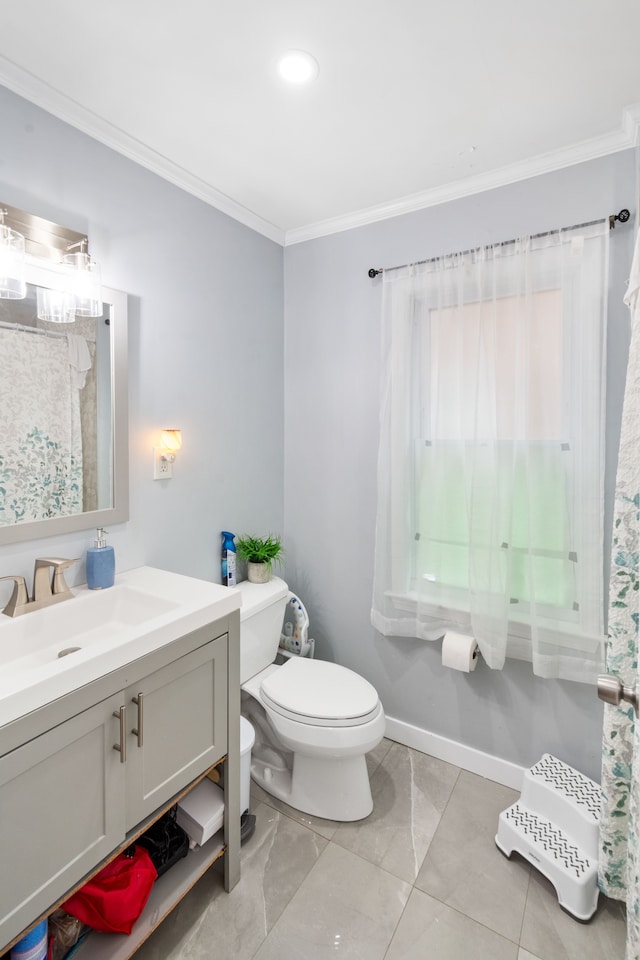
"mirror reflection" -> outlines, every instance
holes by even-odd
[[[74,317],[73,322],[52,322],[38,318],[38,303],[49,288],[28,282],[25,299],[0,299],[0,509],[0,544],[87,528],[96,524],[127,519],[128,503],[126,449],[126,296],[106,290],[101,317]]]
[[[58,323],[38,319],[37,298],[42,289],[28,283],[26,298],[18,300],[0,300],[0,451],[0,525],[36,521],[112,507],[112,470],[110,437],[111,379],[109,339],[109,305],[99,318],[79,317],[72,322]]]

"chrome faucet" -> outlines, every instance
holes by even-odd
[[[32,599],[28,597],[25,578],[21,576],[12,576],[0,577],[0,581],[5,580],[13,580],[15,585],[10,600],[2,611],[6,616],[14,617],[37,610],[74,597],[64,578],[64,570],[79,559],[49,558],[38,558],[35,562]],[[50,574],[53,567],[53,576]]]
[[[4,614],[11,617],[18,616],[23,613],[27,612],[29,601],[26,585],[25,578],[21,576],[4,576],[0,580],[11,580],[15,582],[14,588],[10,599],[8,603],[1,612]]]

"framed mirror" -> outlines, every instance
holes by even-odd
[[[38,319],[38,297],[64,288],[64,278],[54,265],[30,259],[27,269],[27,296],[23,299],[0,299],[0,545],[72,532],[127,521],[129,513],[128,464],[127,297],[123,292],[102,288],[103,310],[100,318],[77,317],[71,322],[54,322]]]

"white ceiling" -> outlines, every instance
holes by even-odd
[[[228,0],[102,0],[2,0],[0,7],[0,82],[275,240],[289,243],[420,207],[633,145],[640,122],[640,3],[636,0]],[[290,48],[309,50],[321,65],[318,79],[307,87],[285,85],[274,70],[278,55]]]

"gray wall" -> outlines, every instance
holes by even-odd
[[[380,637],[370,625],[375,519],[381,281],[367,278],[368,267],[389,266],[607,216],[625,206],[634,209],[636,191],[633,150],[417,212],[285,249],[285,490],[287,553],[286,578],[307,604],[320,656],[337,661],[362,673],[376,686],[389,716],[528,767],[548,750],[599,780],[602,712],[593,687],[535,678],[529,664],[509,660],[503,672],[492,672],[483,664],[470,676],[441,668],[439,643]],[[612,233],[609,339],[607,530],[611,522],[611,505],[628,339],[628,312],[622,302],[631,256],[635,219],[625,227],[619,227]]]
[[[117,569],[124,570],[147,563],[220,583],[220,530],[257,533],[283,529],[283,307],[282,248],[4,89],[0,88],[0,201],[88,233],[93,256],[101,263],[104,284],[129,293],[131,520],[108,530],[115,549]],[[0,548],[0,574],[24,574],[30,579],[35,555],[83,556],[92,536],[89,532]],[[152,481],[152,448],[163,426],[177,426],[183,430],[183,446],[170,481]],[[83,562],[70,572],[70,583],[85,582]],[[0,584],[0,607],[8,596],[8,585]]]
[[[593,776],[599,776],[601,711],[593,690],[577,684],[536,680],[528,664],[513,662],[495,675],[482,665],[470,677],[441,669],[439,645],[379,637],[369,625],[373,560],[378,410],[380,283],[365,276],[369,266],[390,265],[608,215],[635,202],[634,156],[631,151],[522,183],[286,249],[283,304],[283,251],[272,243],[0,87],[0,200],[87,232],[106,284],[130,293],[130,385],[131,521],[109,530],[120,571],[146,563],[219,582],[219,531],[282,531],[286,504],[286,577],[307,603],[321,655],[353,667],[375,683],[389,715],[521,764],[531,764],[547,749]],[[608,491],[611,498],[628,333],[627,313],[621,304],[631,254],[632,226],[617,229],[612,238]],[[82,557],[91,537],[89,533],[0,548],[0,574],[31,574],[33,557],[47,553]],[[170,483],[153,482],[151,449],[161,426],[181,426],[185,440]],[[68,577],[72,583],[84,582],[83,562]],[[0,605],[8,598],[9,588],[1,584]]]

